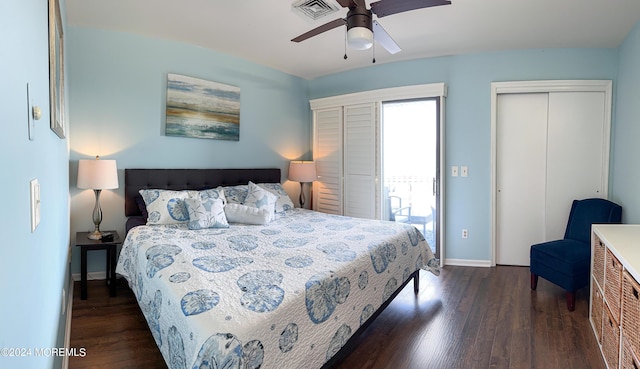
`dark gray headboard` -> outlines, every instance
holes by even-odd
[[[228,186],[246,184],[250,181],[257,183],[281,183],[281,170],[277,168],[259,168],[255,169],[125,169],[125,216],[142,216],[135,198],[140,196],[138,191],[146,188],[180,190],[192,189],[199,190],[221,186]]]

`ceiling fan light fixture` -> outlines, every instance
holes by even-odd
[[[365,27],[351,27],[347,32],[347,42],[350,47],[359,50],[365,50],[371,48],[373,44],[373,32],[369,29]]]

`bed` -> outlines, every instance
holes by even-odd
[[[415,227],[400,223],[344,217],[295,208],[279,185],[281,178],[280,169],[125,169],[125,208],[127,233],[117,265],[117,273],[123,275],[136,297],[154,338],[169,368],[278,368],[329,368],[349,350],[348,340],[365,327],[410,281],[414,281],[414,292],[418,293],[419,269],[439,274],[438,264],[427,243]],[[154,224],[153,203],[148,201],[151,193],[154,199],[185,196],[162,204],[168,209],[181,201],[189,214],[192,218],[175,224]],[[259,223],[232,213],[232,209],[243,209],[254,213],[262,202],[275,205]],[[209,215],[215,213],[214,228],[202,227],[193,219],[202,219],[193,211],[199,202],[209,204]],[[264,195],[257,204],[250,201],[255,192]],[[229,216],[226,227],[220,219],[226,211]]]

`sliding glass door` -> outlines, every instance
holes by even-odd
[[[439,141],[440,104],[438,97],[406,100],[382,102],[382,161],[382,219],[415,225],[425,238],[438,258],[440,253],[440,240],[437,223],[439,218]]]

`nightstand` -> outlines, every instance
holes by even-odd
[[[117,231],[112,230],[103,232],[104,234],[113,234],[113,239],[106,241],[89,239],[87,236],[90,232],[77,232],[75,245],[81,249],[81,300],[87,300],[87,252],[95,250],[107,250],[107,261],[106,263],[107,283],[110,289],[110,296],[112,297],[116,296],[116,275],[115,270],[116,266],[117,248],[121,242]]]

